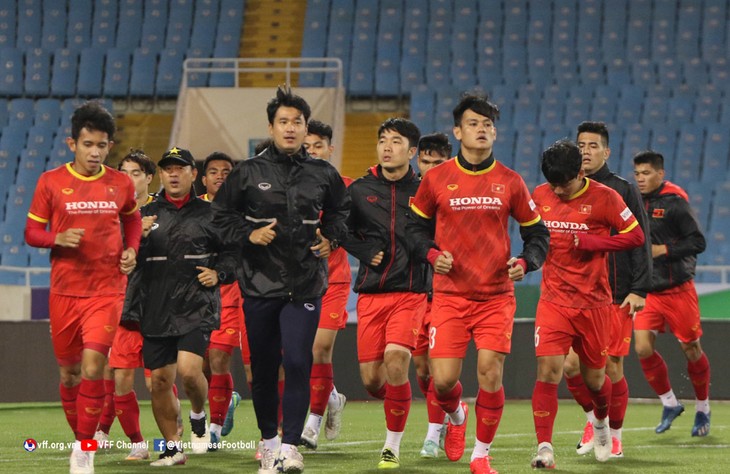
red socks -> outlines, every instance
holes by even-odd
[[[77,397],[76,409],[78,414],[76,435],[78,440],[91,439],[95,433],[101,414],[104,404],[105,392],[103,379],[95,380],[90,380],[82,378]]]
[[[59,384],[59,390],[63,409],[68,423],[75,435],[77,428],[77,412],[76,403],[80,386],[80,384],[70,388],[65,387],[63,384]]]
[[[609,377],[605,374],[604,379],[604,383],[598,392],[590,391],[592,397],[595,417],[599,420],[604,420],[608,415],[609,408],[612,390],[612,384]]]
[[[285,380],[278,380],[278,393],[279,397],[278,414],[278,426],[281,426],[283,418],[283,396],[285,385]]]
[[[110,429],[115,417],[114,394],[115,384],[114,380],[110,380],[104,379],[105,398],[103,410],[99,422],[98,429],[109,435]]]
[[[426,380],[420,377],[417,377],[417,380],[419,387],[420,390],[425,397],[428,397],[429,387],[432,379],[433,378],[429,376]]]
[[[608,413],[609,419],[609,424],[611,429],[621,429],[627,408],[629,395],[627,380],[623,377],[620,381],[613,383],[612,388],[611,400]]]
[[[668,371],[666,363],[659,353],[656,351],[650,356],[640,360],[641,366],[647,381],[654,390],[657,395],[661,395],[670,391],[671,387],[668,375]]]
[[[487,392],[481,389],[479,390],[476,402],[476,408],[475,408],[477,420],[476,437],[480,442],[489,443],[493,441],[501,419],[505,399],[503,386],[496,392]]]
[[[585,412],[593,411],[593,405],[590,392],[584,382],[582,375],[580,373],[573,377],[565,377],[567,387],[578,404],[582,407]]]
[[[232,395],[233,383],[232,375],[230,373],[226,374],[211,374],[208,396],[210,415],[210,423],[222,426],[224,422]]]
[[[410,381],[398,386],[394,386],[387,383],[385,384],[386,392],[384,403],[384,407],[387,430],[394,432],[402,432],[404,431],[410,408],[412,395]]]
[[[537,381],[535,385],[532,397],[532,401],[533,417],[538,445],[543,442],[547,442],[552,443],[553,428],[558,409],[558,385],[545,382]]]
[[[704,352],[697,361],[693,362],[688,361],[688,365],[687,365],[689,377],[693,385],[697,400],[707,400],[709,396],[710,368],[709,362]]]
[[[426,397],[428,421],[435,424],[443,423],[446,415],[435,396],[431,382],[432,378],[429,376],[429,380],[424,384],[427,385]],[[419,386],[423,382],[419,377]],[[423,387],[421,387],[422,391]]]
[[[129,438],[131,442],[137,443],[143,441],[143,437],[141,434],[139,419],[140,411],[135,391],[132,391],[125,395],[114,395],[114,403],[117,416],[124,432]]]
[[[311,371],[310,384],[310,412],[320,416],[324,415],[329,397],[333,387],[333,371],[332,364],[313,364]]]
[[[435,398],[443,411],[447,413],[454,413],[458,409],[463,389],[461,384],[459,381],[450,392],[440,396],[439,395],[434,386],[433,379],[431,379],[430,388],[433,391]]]

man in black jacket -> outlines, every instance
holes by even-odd
[[[609,412],[609,419],[612,441],[611,457],[623,457],[622,444],[622,426],[628,402],[628,388],[623,369],[623,358],[629,354],[634,315],[644,307],[646,295],[651,285],[651,258],[650,239],[646,237],[644,245],[627,251],[608,253],[609,281],[613,295],[612,316],[610,327],[610,341],[606,371],[613,384]],[[577,144],[581,151],[585,176],[617,191],[638,221],[645,235],[649,235],[648,220],[638,188],[610,170],[607,164],[610,154],[608,129],[604,123],[586,121],[578,125],[577,132]],[[588,419],[582,436],[576,448],[578,454],[586,454],[593,449],[593,405],[590,392],[583,382],[577,354],[571,349],[564,366],[565,376],[568,387],[576,400],[582,407]]]
[[[351,184],[352,209],[348,221],[349,237],[343,246],[361,262],[354,288],[359,293],[357,306],[358,322],[358,356],[362,381],[367,391],[374,397],[384,400],[387,433],[378,468],[385,469],[399,467],[399,447],[407,419],[412,395],[408,374],[411,351],[415,348],[417,335],[426,311],[427,293],[430,288],[430,276],[426,263],[413,260],[409,252],[405,228],[410,212],[409,205],[418,188],[420,181],[408,162],[415,153],[420,135],[418,128],[410,121],[400,118],[393,118],[385,121],[378,130],[377,152],[379,164],[371,168],[368,173]]]
[[[687,370],[696,395],[696,414],[691,434],[695,436],[708,436],[710,429],[710,410],[709,401],[710,367],[708,360],[700,345],[702,332],[697,294],[694,284],[696,256],[705,250],[706,242],[688,202],[687,194],[678,186],[664,180],[664,160],[661,154],[651,151],[639,153],[634,158],[634,174],[650,219],[653,263],[651,290],[647,297],[645,309],[637,314],[634,324],[635,346],[645,377],[662,401],[663,411],[661,422],[655,429],[656,433],[662,433],[669,429],[674,419],[684,411],[683,405],[679,403],[671,387],[666,363],[655,349],[656,334],[663,331],[666,323],[678,341],[687,359]]]
[[[152,406],[156,422],[166,441],[166,450],[153,465],[167,466],[185,463],[177,427],[177,401],[171,389],[176,376],[180,375],[191,406],[190,420],[193,453],[207,452],[209,437],[204,410],[208,387],[203,372],[203,357],[208,346],[210,334],[220,324],[220,295],[218,285],[235,281],[237,250],[222,248],[221,239],[211,224],[210,203],[196,197],[191,187],[197,173],[192,153],[175,147],[165,153],[159,163],[161,181],[164,188],[155,201],[144,207],[143,232],[138,269],[132,277],[125,302],[124,320],[139,320],[144,341],[142,350],[145,367],[151,370]]]
[[[213,202],[214,222],[225,230],[227,240],[244,243],[242,286],[245,320],[251,354],[252,398],[264,445],[259,473],[302,472],[304,460],[297,450],[309,404],[309,382],[312,363],[312,347],[320,316],[322,296],[327,288],[327,256],[346,236],[346,221],[349,208],[349,198],[343,181],[336,169],[326,161],[311,158],[302,147],[311,110],[305,100],[279,87],[276,97],[267,104],[269,131],[274,143],[260,154],[238,164],[220,189]],[[278,370],[282,361],[286,380],[283,396],[282,440],[277,438]]]

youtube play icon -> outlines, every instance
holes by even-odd
[[[98,441],[94,439],[85,439],[80,441],[82,451],[97,451],[98,449]]]

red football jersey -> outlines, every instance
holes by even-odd
[[[91,177],[83,176],[72,169],[71,162],[42,174],[35,190],[28,215],[33,220],[50,225],[50,231],[54,233],[62,232],[70,228],[83,228],[85,232],[78,248],[53,247],[51,253],[51,292],[56,294],[83,297],[116,294],[124,294],[126,287],[126,276],[120,272],[119,265],[123,248],[123,237],[119,214],[132,214],[137,208],[133,183],[127,175],[105,166],[99,174]]]
[[[585,185],[567,201],[563,201],[555,194],[547,183],[539,185],[533,193],[533,198],[550,232],[550,245],[543,271],[541,290],[541,298],[565,306],[576,308],[594,308],[604,306],[613,302],[608,279],[607,253],[579,250],[574,246],[574,234],[594,234],[608,236],[612,228],[622,233],[632,230],[638,222],[617,191],[587,178]]]
[[[513,284],[508,277],[507,261],[510,257],[510,242],[507,219],[511,216],[521,225],[532,225],[539,221],[540,217],[523,180],[517,173],[496,161],[486,169],[474,172],[463,168],[456,159],[452,159],[426,172],[411,206],[412,210],[424,218],[436,218],[435,241],[441,250],[450,252],[454,259],[452,268],[447,275],[433,274],[433,292],[447,293],[475,300],[484,300],[494,295],[513,291]]]

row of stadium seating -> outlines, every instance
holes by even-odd
[[[21,96],[90,97],[104,96],[109,97],[146,96],[171,97],[177,94],[182,74],[182,61],[187,58],[238,56],[244,2],[240,0],[163,0],[153,1],[131,0],[68,0],[27,0],[17,3],[13,0],[0,2],[0,96],[17,97]],[[208,78],[200,77],[197,85],[207,85]],[[229,79],[219,78],[220,85],[228,85]]]

